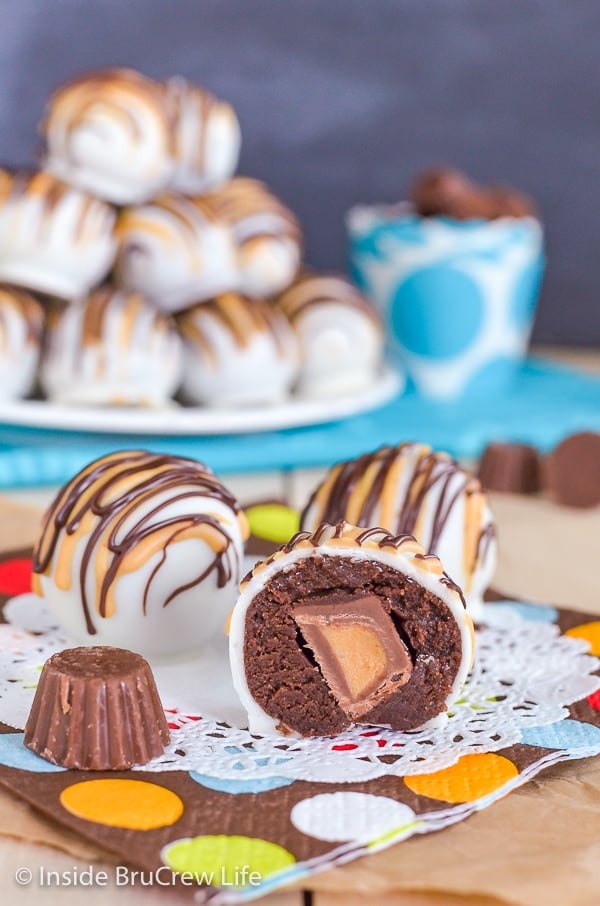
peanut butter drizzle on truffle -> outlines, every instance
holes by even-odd
[[[229,292],[192,307],[176,317],[181,334],[200,348],[207,361],[216,366],[217,358],[212,341],[202,327],[207,320],[216,320],[229,332],[240,349],[246,349],[257,333],[267,333],[272,336],[280,356],[285,356],[288,349],[288,342],[289,329],[281,314],[269,303],[259,299],[250,299],[235,293]]]
[[[222,587],[231,579],[230,536],[221,524],[219,515],[203,512],[169,517],[157,522],[160,512],[176,501],[202,496],[227,505],[243,524],[243,516],[235,499],[206,467],[196,461],[141,451],[126,451],[109,455],[89,465],[64,489],[46,515],[34,554],[33,574],[49,574],[54,562],[56,584],[62,588],[70,588],[72,556],[82,536],[87,534],[79,574],[81,598],[88,633],[96,634],[86,587],[89,569],[94,567],[96,595],[94,609],[101,617],[110,617],[115,611],[114,586],[121,575],[139,568],[162,550],[162,555],[147,581],[141,605],[145,614],[149,591],[153,581],[166,559],[168,546],[191,537],[202,539],[215,552],[214,560],[196,579],[174,590],[164,602],[165,607],[180,594],[203,581],[211,572],[216,571],[218,587]],[[144,507],[166,491],[172,492],[168,497],[145,512]]]
[[[368,526],[378,521],[397,534],[405,533],[419,537],[428,553],[436,554],[442,533],[455,507],[461,499],[465,498],[464,539],[464,563],[467,579],[465,591],[469,592],[473,573],[479,559],[486,551],[481,535],[485,533],[491,541],[494,529],[490,524],[481,530],[481,521],[484,504],[484,493],[478,480],[464,471],[446,454],[432,452],[429,446],[407,443],[394,447],[384,447],[374,452],[336,466],[312,495],[302,515],[302,525],[313,507],[317,508],[313,521],[334,522],[343,517],[359,526]],[[407,465],[407,456],[414,450],[417,454],[417,460],[402,501],[398,502],[396,498],[402,474]],[[434,489],[439,492],[429,531],[426,536],[423,525],[428,497]],[[451,487],[457,474],[461,479]],[[374,515],[379,505],[380,510],[378,518]]]
[[[37,343],[41,338],[43,326],[43,311],[36,299],[28,292],[8,285],[0,284],[0,349],[7,349],[9,344],[8,319],[5,313],[8,308],[12,309],[23,317],[25,321],[27,341],[31,343]]]
[[[52,226],[52,217],[69,196],[76,199],[79,205],[79,212],[75,222],[73,237],[76,242],[82,242],[112,233],[114,224],[114,211],[108,204],[81,190],[74,188],[45,172],[34,172],[21,170],[11,174],[3,170],[0,182],[1,201],[5,204],[18,203],[28,198],[37,198],[40,203],[40,214],[36,224],[37,239],[42,240],[47,236]]]
[[[45,117],[41,125],[42,133],[47,130],[49,112],[65,118],[65,131],[69,137],[93,115],[94,108],[101,107],[120,123],[136,143],[143,140],[143,131],[133,109],[143,104],[146,113],[158,122],[164,133],[164,149],[171,149],[172,137],[173,111],[164,86],[147,78],[134,70],[114,68],[86,73],[65,83],[51,96]]]
[[[245,244],[261,237],[283,235],[300,242],[301,234],[300,226],[294,214],[275,196],[260,181],[242,177],[232,178],[223,188],[207,197],[208,202],[213,205],[218,217],[227,223],[233,228],[237,241],[241,244]],[[268,225],[265,224],[265,218],[271,218]]]
[[[177,245],[185,244],[187,253],[196,267],[202,267],[202,257],[199,251],[199,238],[208,227],[219,225],[214,208],[210,202],[205,199],[194,199],[177,195],[163,194],[147,204],[139,207],[126,208],[120,214],[117,222],[116,235],[122,244],[121,254],[127,256],[141,253],[152,254],[151,249],[147,249],[144,239],[146,235],[154,236],[166,243]],[[131,233],[136,234],[134,239],[130,238]]]
[[[176,159],[180,159],[185,152],[183,137],[185,122],[189,116],[193,122],[199,126],[199,133],[194,144],[191,164],[199,171],[204,171],[206,156],[206,128],[213,111],[221,107],[228,112],[230,116],[234,118],[233,110],[227,103],[218,99],[210,92],[179,77],[174,77],[168,80],[166,87],[173,109],[173,120],[175,127],[172,134],[173,154]]]
[[[149,305],[142,295],[136,292],[117,289],[111,286],[104,286],[93,292],[85,303],[85,309],[82,328],[82,344],[87,347],[102,342],[105,331],[108,314],[111,309],[118,318],[119,325],[118,336],[119,348],[126,350],[132,347],[136,322],[145,305]],[[167,328],[173,322],[157,309],[153,312],[152,325],[158,329]]]
[[[268,566],[296,550],[319,549],[326,555],[328,548],[365,549],[395,552],[410,557],[415,567],[426,573],[435,576],[440,583],[457,595],[464,608],[466,604],[461,588],[445,573],[438,557],[426,551],[413,535],[406,533],[395,535],[380,527],[362,528],[341,520],[335,525],[323,522],[313,531],[302,531],[293,536],[290,541],[266,559],[258,563],[244,578],[241,583],[242,589],[254,576],[260,576]]]
[[[293,284],[278,297],[277,303],[288,319],[293,323],[298,319],[309,309],[316,306],[326,304],[342,304],[359,310],[366,314],[375,322],[379,324],[379,318],[373,306],[352,283],[341,275],[333,274],[320,275],[307,271],[301,274]]]

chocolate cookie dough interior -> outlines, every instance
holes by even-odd
[[[254,598],[247,611],[244,656],[249,693],[266,713],[281,721],[281,731],[289,727],[303,735],[323,735],[338,733],[355,721],[368,724],[384,724],[402,730],[414,728],[443,711],[462,657],[460,630],[448,607],[437,597],[406,575],[380,562],[336,556],[302,559],[286,570],[276,574]]]

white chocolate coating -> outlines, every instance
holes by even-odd
[[[361,530],[345,523],[341,537],[334,526],[323,527],[313,535],[296,536],[296,540],[256,566],[242,586],[230,620],[229,639],[230,661],[234,685],[241,702],[248,714],[250,732],[261,735],[279,734],[278,721],[264,711],[252,696],[247,682],[244,658],[244,646],[247,611],[254,598],[274,576],[291,568],[302,559],[327,556],[351,558],[355,560],[374,560],[399,571],[439,598],[447,606],[460,629],[462,652],[460,665],[445,705],[449,707],[460,693],[473,662],[474,646],[473,624],[457,591],[443,581],[444,575],[440,561],[435,557],[423,558],[424,550],[413,538],[404,541],[396,547],[389,543],[379,547],[379,540],[388,534],[382,530],[379,536],[360,542]]]
[[[0,280],[71,300],[86,294],[105,277],[113,262],[116,248],[114,233],[115,213],[109,205],[44,173],[13,175],[1,170],[0,175]]]
[[[280,401],[288,395],[298,372],[299,358],[295,336],[284,316],[267,302],[248,299],[231,292],[208,302],[199,304],[178,316],[178,324],[184,343],[184,375],[182,387],[183,396],[189,403],[217,406],[236,406],[266,404]]]
[[[55,176],[115,204],[130,204],[143,202],[165,187],[173,171],[171,151],[171,120],[169,102],[164,86],[128,69],[110,69],[85,74],[59,88],[50,98],[41,130],[47,144],[45,168]]]
[[[155,661],[166,660],[195,652],[220,631],[236,596],[244,542],[247,532],[245,519],[233,497],[204,465],[194,461],[136,450],[111,454],[89,465],[60,491],[45,518],[34,552],[34,590],[42,596],[72,640],[85,645],[107,644],[134,650]]]
[[[83,302],[68,306],[50,316],[47,337],[40,372],[42,388],[49,399],[58,403],[96,405],[133,405],[164,406],[177,390],[181,379],[182,367],[181,343],[172,321],[141,295],[105,287],[98,290]]]
[[[153,300],[163,311],[174,312],[233,289],[237,281],[234,241],[229,227],[218,219],[211,204],[201,199],[193,199],[174,194],[161,196],[147,205],[125,209],[120,215],[117,228],[119,247],[115,276],[118,283],[125,288],[141,292]]]
[[[225,184],[220,191],[211,196],[211,201],[214,205],[219,217],[231,226],[237,247],[238,291],[252,297],[269,297],[283,290],[292,282],[299,268],[302,250],[302,240],[300,228],[295,215],[260,182],[252,179],[238,177]]]
[[[11,286],[0,285],[0,397],[1,401],[23,398],[31,392],[34,386],[39,356],[43,323],[43,312],[39,303],[29,293]]]
[[[446,571],[462,590],[470,613],[475,619],[480,615],[484,593],[489,586],[496,566],[497,548],[493,518],[488,506],[486,496],[478,480],[456,464],[447,453],[434,453],[428,445],[405,442],[397,447],[384,447],[359,459],[335,465],[313,493],[302,515],[302,530],[313,531],[322,521],[333,522],[342,518],[365,527],[380,526],[395,534],[406,532],[414,535],[428,552],[439,557]]]
[[[173,190],[190,195],[200,195],[222,184],[232,177],[238,163],[241,141],[239,122],[232,106],[200,87],[189,83],[181,77],[173,77],[166,82],[167,97],[173,110],[174,129],[173,144],[175,168],[170,180],[170,186]]]
[[[343,277],[335,275],[313,275],[309,273],[303,275],[278,298],[277,303],[294,328],[299,342],[302,362],[297,392],[306,397],[333,396],[365,388],[375,379],[383,355],[383,332],[376,311],[354,285]]]

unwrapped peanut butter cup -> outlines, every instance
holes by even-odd
[[[533,446],[517,443],[494,442],[487,446],[480,461],[478,477],[484,488],[488,491],[493,491],[518,494],[537,494],[541,488],[541,458],[537,450]]]
[[[24,745],[46,759],[61,766],[83,770],[125,770],[135,765],[144,764],[161,754],[169,740],[168,726],[151,670],[146,660],[140,655],[125,649],[105,646],[72,648],[53,654],[44,665],[25,730]]]

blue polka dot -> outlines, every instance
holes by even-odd
[[[584,723],[571,719],[567,719],[548,726],[530,728],[523,731],[522,740],[525,744],[550,749],[561,749],[568,750],[571,754],[586,753],[591,754],[600,753],[600,728],[588,723]]]
[[[289,778],[274,776],[263,778],[243,778],[239,780],[224,779],[192,771],[188,773],[192,780],[209,789],[230,794],[249,794],[266,792],[290,785],[295,781]]]
[[[513,291],[512,308],[512,318],[518,330],[529,330],[535,312],[544,265],[542,256],[539,256],[535,261],[525,267],[516,281]]]
[[[484,309],[482,295],[473,279],[450,266],[438,265],[420,269],[403,281],[397,289],[391,305],[391,323],[395,337],[411,353],[433,359],[448,359],[465,352],[477,338],[484,320]]]
[[[39,756],[23,745],[24,733],[9,733],[0,735],[0,763],[6,766],[40,773],[64,771],[65,768],[52,764]]]
[[[555,622],[558,618],[558,612],[555,608],[548,606],[512,601],[499,601],[492,604],[494,609],[499,608],[514,611],[525,620],[536,622]]]
[[[487,363],[472,375],[463,391],[464,395],[475,397],[482,397],[506,391],[515,381],[519,373],[521,363],[520,359],[509,357],[497,357]]]

